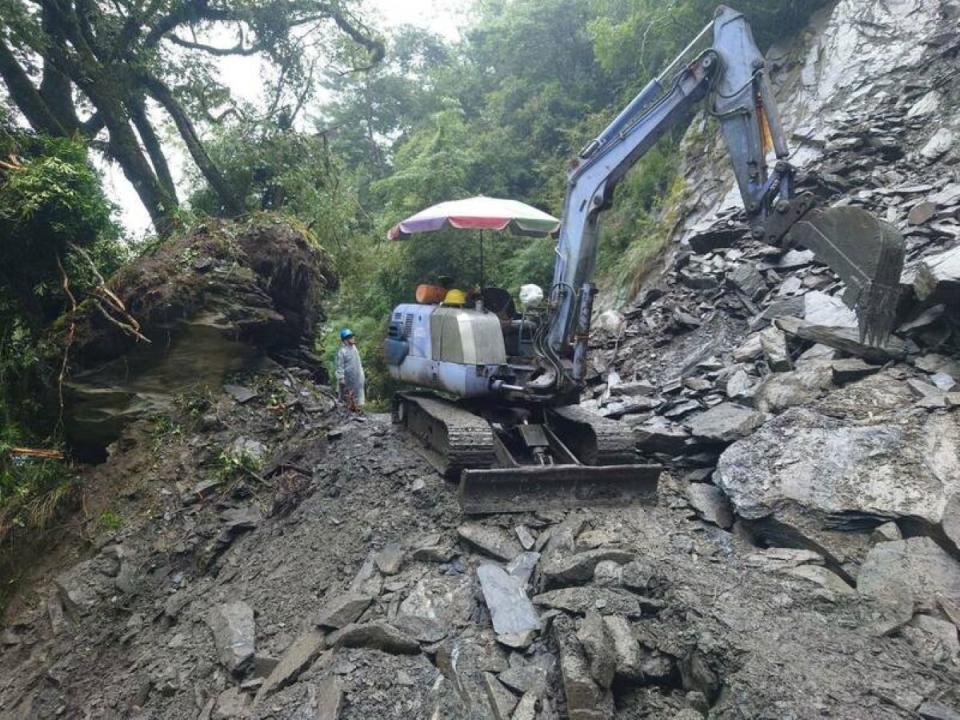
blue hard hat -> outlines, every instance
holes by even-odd
[[[348,328],[343,328],[340,332],[340,340],[344,340],[354,335],[354,333]]]

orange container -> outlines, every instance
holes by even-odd
[[[417,286],[415,293],[415,299],[418,304],[437,304],[442,303],[448,291],[442,286],[427,284],[421,284]]]

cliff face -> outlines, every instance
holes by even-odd
[[[640,448],[679,472],[682,492],[695,509],[716,521],[716,502],[733,510],[730,522],[757,542],[815,550],[837,574],[858,587],[878,548],[877,527],[930,539],[954,573],[960,556],[960,363],[960,110],[960,2],[866,2],[841,2],[822,11],[796,43],[769,51],[785,126],[790,136],[801,189],[813,191],[824,206],[860,205],[899,228],[906,238],[907,256],[898,308],[899,327],[883,348],[861,344],[854,315],[839,301],[844,286],[802,248],[784,252],[758,244],[749,237],[723,149],[708,119],[693,127],[685,140],[687,190],[673,247],[659,275],[642,290],[619,336],[603,335],[597,345],[598,383],[586,405],[636,426]]]

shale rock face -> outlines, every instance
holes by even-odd
[[[95,453],[114,439],[127,422],[168,409],[174,396],[207,388],[219,388],[226,374],[240,370],[266,355],[310,365],[313,330],[322,316],[321,297],[337,284],[326,257],[300,230],[268,215],[242,224],[208,219],[117,272],[108,286],[124,304],[150,343],[140,341],[107,320],[91,300],[83,305],[77,321],[76,338],[71,347],[69,381],[65,384],[68,420],[66,430],[74,447]]]

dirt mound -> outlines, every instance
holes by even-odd
[[[266,356],[311,367],[320,381],[326,379],[322,364],[312,352],[316,324],[323,318],[321,298],[338,284],[327,256],[299,229],[276,216],[260,215],[243,222],[207,219],[121,269],[108,283],[109,291],[123,304],[127,314],[116,311],[116,304],[103,297],[87,299],[76,314],[74,339],[70,347],[68,381],[65,385],[67,438],[78,453],[95,456],[119,434],[124,423],[167,410],[178,396],[220,387],[227,373],[239,371]],[[57,333],[69,333],[66,322]],[[65,337],[55,344],[62,348]]]

